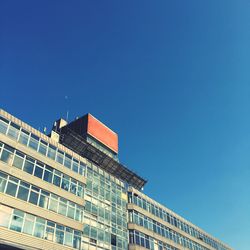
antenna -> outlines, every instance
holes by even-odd
[[[67,108],[66,115],[66,120],[68,123],[69,115],[69,111],[68,106]],[[66,94],[65,99],[67,104],[68,97]],[[68,105],[66,104],[67,107]]]

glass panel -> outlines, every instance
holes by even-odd
[[[0,192],[2,192],[3,193],[5,189],[6,183],[7,175],[3,174],[0,172]]]
[[[6,134],[7,128],[8,126],[9,125],[1,120],[0,121],[0,133]]]
[[[36,136],[32,134],[31,135],[29,143],[29,147],[35,150],[37,150],[39,141],[39,138]]]
[[[60,230],[56,229],[56,242],[62,244],[63,244],[64,238],[64,232]]]
[[[52,173],[53,169],[47,166],[46,167],[44,173],[44,178],[43,179],[48,182],[51,183],[52,183],[52,178],[53,174]]]
[[[67,209],[66,200],[65,200],[61,198],[61,200],[64,200],[60,202],[59,201],[59,206],[58,213],[59,213],[65,216],[67,211]]]
[[[49,194],[47,195],[40,195],[39,204],[40,207],[45,208],[47,209],[48,207],[49,199],[48,195],[49,196]]]
[[[25,188],[27,187],[19,186],[18,195],[17,193],[17,198],[21,199],[25,201],[29,200],[28,199],[29,189]]]
[[[18,216],[14,214],[12,217],[11,226],[10,224],[10,229],[20,232],[21,232],[22,228],[23,220],[23,218]]]
[[[63,189],[67,191],[69,190],[69,177],[65,175],[63,176],[65,177],[63,177],[61,186],[62,188]]]
[[[36,217],[37,222],[36,220],[34,232],[34,236],[41,238],[45,237],[44,236],[44,233],[45,225],[42,223],[39,222],[43,219],[37,218]]]
[[[54,160],[55,158],[56,152],[56,148],[54,146],[50,145],[49,144],[47,156],[52,159]]]
[[[20,128],[20,127],[15,124],[11,122],[11,124],[8,131],[8,136],[10,136],[10,137],[15,139],[16,141],[17,139],[19,134]]]
[[[42,179],[43,173],[43,168],[40,167],[36,165],[34,175],[39,178]]]
[[[23,130],[22,130],[19,137],[19,142],[25,145],[27,145],[29,137],[29,133]]]
[[[57,212],[58,205],[58,201],[54,199],[51,198],[50,201],[49,205],[49,209],[55,212]]]
[[[0,159],[5,162],[11,165],[13,157],[13,152],[15,151],[11,148],[5,145],[5,147],[2,152],[1,158]],[[6,150],[7,149],[9,150]]]
[[[22,153],[16,152],[13,163],[13,166],[18,167],[16,168],[22,169],[23,164],[24,160],[24,155]]]
[[[41,154],[46,155],[47,151],[47,143],[41,140],[39,144],[39,149],[38,150]]]
[[[32,158],[28,157],[26,157],[26,158],[23,169],[24,171],[30,174],[33,174],[34,164],[34,160]]]
[[[23,233],[24,233],[32,235],[34,226],[34,223],[35,217],[31,215],[27,214],[26,213],[23,229]]]
[[[68,232],[66,232],[65,235],[65,245],[72,246],[73,246],[73,234]]]
[[[48,224],[46,228],[45,239],[52,241],[54,241],[54,228],[52,227],[48,227]]]
[[[31,191],[30,193],[29,202],[35,205],[37,205],[38,199],[38,193]]]
[[[17,184],[10,182],[8,182],[6,192],[6,194],[8,194],[15,197],[16,195],[17,188]]]
[[[56,160],[58,163],[63,164],[63,160],[64,156],[63,152],[58,150]]]

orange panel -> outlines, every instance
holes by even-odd
[[[88,118],[87,133],[92,136],[99,141],[112,150],[117,153],[118,153],[118,135],[95,118],[90,114],[88,114]]]

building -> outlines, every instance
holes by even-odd
[[[42,249],[50,250],[79,249],[87,250],[102,249],[122,250],[126,249],[137,250],[145,249],[160,250],[180,250],[184,249],[205,250],[229,250],[232,249],[205,232],[147,196],[140,191],[147,181],[119,162],[118,157],[118,135],[92,116],[88,114],[72,122],[68,123],[62,119],[56,121],[49,136],[42,133],[15,117],[0,109],[0,249],[25,249],[29,250]]]

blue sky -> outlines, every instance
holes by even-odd
[[[0,1],[0,104],[2,108],[37,128],[50,127],[55,119],[66,116],[67,109],[71,119],[89,112],[105,123],[119,134],[120,161],[150,180],[144,189],[146,193],[168,207],[238,250],[249,250],[250,240],[250,71],[250,0],[219,0],[202,1],[198,0],[130,1],[94,1]]]

